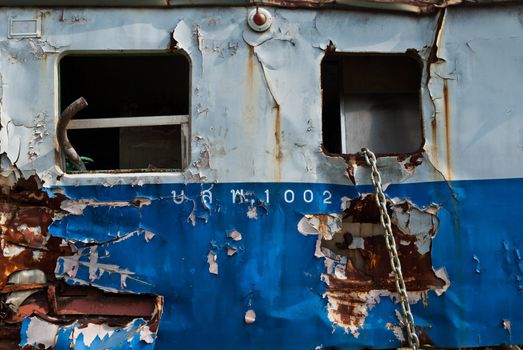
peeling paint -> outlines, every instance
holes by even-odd
[[[216,275],[218,275],[218,269],[217,256],[215,252],[211,251],[210,251],[207,256],[207,262],[209,265],[209,273]]]
[[[238,250],[237,248],[231,245],[227,245],[227,254],[228,256],[232,256],[236,254]]]
[[[342,214],[318,215],[307,215],[298,223],[298,229],[303,235],[318,234],[318,246],[321,251],[320,257],[324,259],[326,274],[322,277],[328,287],[325,295],[328,301],[328,310],[329,320],[352,334],[355,338],[359,337],[370,309],[380,302],[380,297],[389,297],[398,301],[393,278],[390,272],[390,262],[384,239],[384,231],[379,221],[379,211],[374,201],[373,195],[363,195],[359,198],[348,200],[341,206],[346,208]],[[435,290],[438,296],[448,289],[450,282],[443,269],[434,270],[431,263],[431,253],[432,241],[438,229],[439,221],[436,215],[439,208],[433,205],[423,209],[417,207],[408,200],[396,201],[389,201],[388,205],[392,220],[393,232],[397,242],[407,242],[397,247],[402,265],[406,286],[412,298],[411,303],[417,303],[426,290]],[[396,333],[396,328],[391,328]]]
[[[55,340],[57,331],[58,333],[59,326],[52,323],[47,322],[36,317],[31,317],[29,322],[26,327],[25,332],[27,338],[24,342],[20,344],[21,346],[28,345],[36,347],[42,345],[46,348],[54,347],[56,345]]]
[[[242,234],[239,232],[235,230],[231,230],[233,231],[229,232],[227,236],[232,239],[232,240],[236,242],[241,240],[242,238]]]
[[[89,282],[97,281],[105,273],[117,273],[121,275],[121,288],[126,288],[126,279],[134,273],[114,265],[99,263],[99,248],[104,245],[77,248],[75,241],[67,241],[50,235],[49,228],[53,221],[62,219],[68,215],[82,215],[85,207],[122,207],[132,205],[139,207],[143,200],[134,201],[134,204],[127,203],[87,201],[70,202],[62,193],[50,198],[47,192],[40,190],[41,183],[35,176],[25,179],[18,174],[15,166],[3,168],[0,214],[0,242],[2,246],[0,280],[2,304],[8,308],[0,307],[0,329],[4,321],[21,326],[22,346],[27,345],[37,347],[41,345],[47,348],[57,346],[57,335],[60,331],[60,322],[56,323],[53,314],[63,312],[54,292],[56,287],[61,283],[60,278],[77,280],[78,274],[84,267],[88,270]],[[94,341],[92,329],[103,325],[93,324],[88,328],[80,331],[82,339],[87,346]],[[149,231],[143,230],[134,232],[118,239],[123,241],[131,236],[143,234],[149,242],[155,235]],[[154,343],[156,333],[142,329],[142,340],[150,344]],[[103,299],[86,300],[85,304],[98,305]],[[162,300],[159,305],[154,306],[155,312],[161,314]],[[81,299],[82,292],[72,297]],[[84,293],[88,293],[90,287],[85,287]],[[119,328],[113,327],[113,331],[119,332]],[[64,276],[59,272],[63,266]],[[152,311],[147,316],[153,319]],[[105,334],[99,339],[104,340]],[[130,306],[133,300],[128,300]],[[82,320],[76,318],[71,321]],[[93,311],[96,315],[96,306]],[[34,314],[38,316],[29,317]]]
[[[254,310],[248,310],[245,314],[244,320],[246,324],[252,324],[255,322],[256,318],[256,314]]]
[[[88,323],[83,326],[77,323],[73,323],[69,325],[57,325],[40,319],[36,317],[30,317],[25,320],[22,329],[23,338],[20,344],[22,347],[27,345],[38,347],[42,345],[46,347],[89,348],[112,348],[126,342],[129,349],[152,349],[151,344],[154,344],[155,334],[151,332],[148,326],[143,319],[136,319],[130,322],[123,327],[116,327],[105,324],[98,324]]]
[[[511,332],[511,325],[510,320],[503,320],[503,326],[506,331],[507,329],[507,331],[510,336]]]

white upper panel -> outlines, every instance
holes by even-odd
[[[330,41],[339,52],[402,53],[415,49],[423,60],[428,57],[437,33],[437,16],[418,17],[391,13],[270,9],[274,19],[269,31],[261,34],[250,31],[245,20],[250,8],[184,8],[171,10],[135,9],[18,9],[0,10],[0,45],[1,111],[0,150],[25,173],[37,172],[49,185],[185,182],[204,181],[215,182],[261,181],[350,183],[346,174],[347,164],[342,158],[325,156],[322,151],[320,64]],[[62,55],[73,52],[142,51],[156,52],[168,50],[172,36],[191,59],[191,165],[184,173],[148,174],[98,174],[64,175],[56,164],[55,126],[59,116],[57,64]],[[441,174],[450,179],[509,178],[521,176],[523,144],[522,117],[523,99],[517,97],[522,90],[523,27],[521,18],[513,8],[465,9],[448,9],[440,36],[439,63],[431,65],[432,75],[428,87],[422,86],[425,162],[412,173],[390,180],[411,182],[441,180]],[[9,18],[39,20],[40,36],[8,38]],[[487,161],[497,157],[508,160],[494,165]]]

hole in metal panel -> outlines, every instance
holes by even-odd
[[[419,62],[407,55],[357,55],[329,55],[322,61],[323,113],[323,144],[330,153],[353,154],[366,147],[377,153],[387,154],[414,153],[423,143],[420,100],[421,68]]]

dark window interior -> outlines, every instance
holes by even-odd
[[[417,60],[408,55],[383,55],[342,54],[326,56],[322,63],[323,113],[323,143],[326,150],[332,153],[358,153],[364,146],[379,154],[394,154],[415,152],[423,143],[421,116],[420,92],[422,68]]]
[[[60,102],[62,111],[72,102],[82,95],[87,101],[89,106],[77,114],[73,119],[84,119],[184,115],[189,114],[189,62],[185,56],[177,54],[149,55],[135,55],[70,55],[63,58],[59,64]],[[183,166],[181,125],[148,126],[145,121],[144,126],[132,127],[73,129],[68,131],[69,140],[80,156],[93,159],[85,163],[88,170],[179,169]]]
[[[323,93],[322,100],[322,121],[323,145],[326,150],[332,153],[342,153],[341,148],[341,136],[340,113],[340,97],[341,77],[340,56],[327,56],[323,59],[321,68],[322,88]]]

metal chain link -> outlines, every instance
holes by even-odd
[[[382,188],[381,177],[377,167],[376,157],[369,149],[363,148],[361,153],[365,158],[366,162],[371,169],[371,180],[375,190],[375,199],[380,211],[380,220],[385,232],[385,240],[389,254],[390,262],[395,281],[396,288],[399,295],[400,302],[404,324],[407,332],[409,345],[413,350],[417,350],[420,346],[419,339],[416,333],[414,319],[408,300],[407,290],[405,284],[402,272],[401,265],[397,251],[395,239],[393,235],[390,216],[387,211],[387,203],[385,195]]]

